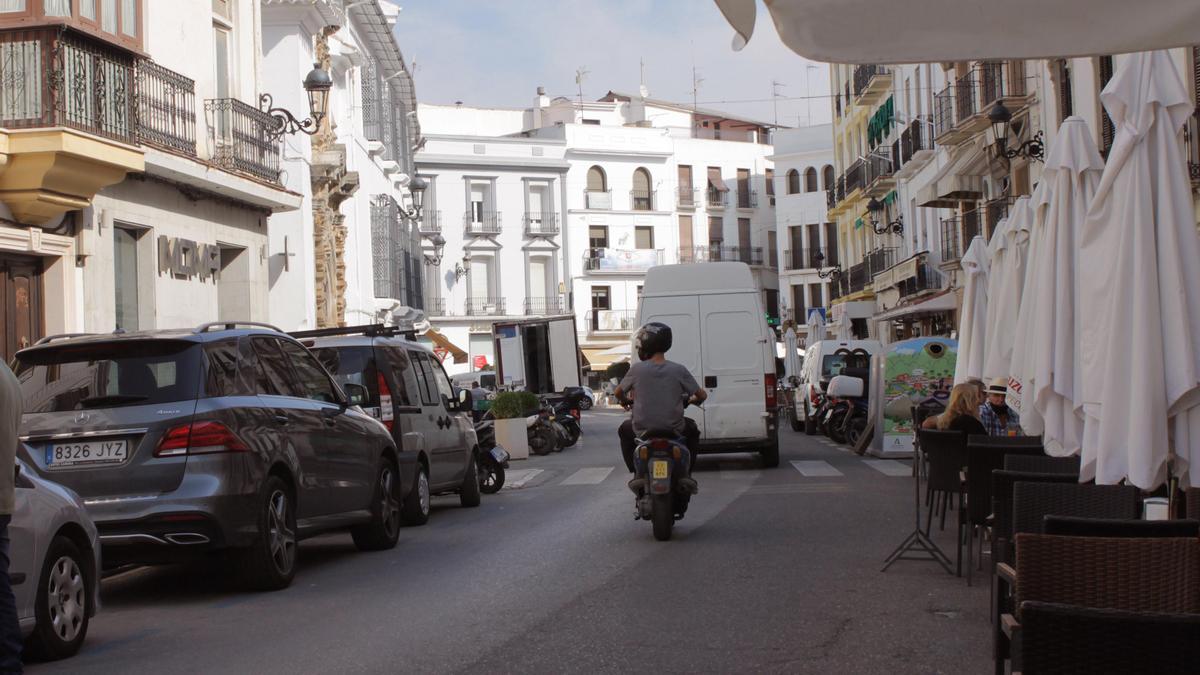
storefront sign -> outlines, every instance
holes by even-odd
[[[202,281],[216,274],[220,268],[220,247],[212,244],[200,244],[191,240],[160,235],[158,239],[158,268],[160,274],[167,273],[175,277],[188,278],[198,276]]]

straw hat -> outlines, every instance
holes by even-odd
[[[992,380],[987,389],[987,394],[996,394],[1003,395],[1007,394],[1008,384],[1008,377],[999,377]]]

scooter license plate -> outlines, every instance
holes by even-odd
[[[669,475],[669,469],[668,462],[660,460],[652,462],[652,478],[657,479],[666,479]]]
[[[502,463],[509,459],[509,453],[503,449],[498,446],[491,448],[490,453],[495,460]]]

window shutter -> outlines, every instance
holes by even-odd
[[[1102,126],[1101,131],[1101,155],[1107,157],[1115,138],[1115,125],[1101,103]],[[1114,71],[1114,58],[1110,55],[1099,57],[1098,69],[1100,90],[1101,92],[1111,79]]]
[[[1058,89],[1059,121],[1060,123],[1073,114],[1073,98],[1071,76],[1069,63],[1065,59],[1061,59],[1057,62],[1058,78]]]

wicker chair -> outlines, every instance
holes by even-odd
[[[1006,455],[1004,462],[1004,470],[1043,473],[1059,473],[1072,475],[1078,477],[1080,470],[1080,460],[1079,456],[1067,457],[1057,457],[1026,455]]]
[[[1042,533],[1049,535],[1076,536],[1145,538],[1200,537],[1200,520],[1172,520],[1158,521],[1087,518],[1070,516],[1048,515],[1043,518]]]
[[[951,431],[927,430],[918,430],[919,443],[927,463],[927,487],[934,494],[933,502],[935,506],[939,495],[942,500],[942,516],[941,525],[944,530],[946,510],[952,500],[958,506],[956,574],[961,575],[962,552],[966,525],[963,504],[964,493],[962,479],[962,471],[966,464],[966,436],[963,432]],[[929,534],[934,509],[932,505],[927,510],[926,536]]]
[[[1017,482],[1058,483],[1076,483],[1077,478],[1068,474],[1056,473],[1038,473],[1004,470],[994,470],[992,474],[992,564],[1012,561],[1011,554],[1014,518],[1014,487]]]
[[[1186,507],[1185,517],[1189,519],[1200,520],[1200,488],[1191,487],[1186,489],[1185,495]]]
[[[1017,533],[1015,567],[1002,563],[997,566],[997,582],[994,586],[996,607],[1005,607],[1012,592],[1012,607],[1021,608],[1026,601],[1061,603],[1091,608],[1170,613],[1200,613],[1200,538],[1141,539],[1129,538],[1073,537]],[[1005,614],[993,625],[994,651],[996,673],[1003,673],[1005,660],[1010,656],[1010,646],[1023,618],[1019,610],[1016,614]]]
[[[971,584],[974,540],[976,532],[988,526],[992,508],[991,487],[991,472],[1003,467],[1005,455],[1042,455],[1043,451],[1038,437],[1005,437],[969,436],[967,446],[967,513],[969,534],[967,563],[968,569],[968,584]],[[982,558],[982,535],[979,539],[979,558]],[[1037,445],[1029,445],[1036,441]]]
[[[1087,608],[1064,604],[1028,601],[1021,604],[1019,668],[1026,675],[1039,675],[1045,673],[1127,673],[1144,672],[1164,675],[1171,674],[1195,673],[1200,662],[1200,615],[1194,614],[1141,612],[1121,610]],[[1014,659],[1014,670],[1019,666]]]
[[[1137,520],[1140,514],[1140,489],[1131,485],[1101,485],[1070,483],[1027,483],[1014,486],[1013,505],[1014,518],[1013,533],[1041,533],[1044,519],[1047,515],[1126,520]]]

